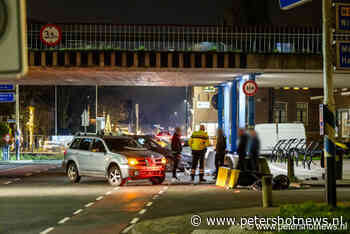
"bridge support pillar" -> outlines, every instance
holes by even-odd
[[[127,53],[126,52],[122,52],[122,67],[127,67]]]
[[[195,68],[195,54],[193,53],[191,53],[190,58],[190,64],[191,68]]]
[[[172,53],[168,53],[168,68],[172,68],[173,66],[173,54]]]
[[[70,57],[69,52],[64,52],[64,66],[69,66],[70,64]]]
[[[202,68],[206,68],[206,54],[203,53],[201,56],[201,66]]]
[[[41,66],[44,67],[46,66],[46,53],[47,52],[43,51],[41,53]]]
[[[179,59],[178,57],[179,61],[179,68],[184,68],[184,57],[183,53],[179,53]]]
[[[217,68],[218,66],[218,56],[215,52],[215,54],[213,54],[213,68]]]
[[[117,65],[116,64],[116,53],[117,52],[113,51],[111,53],[111,61],[110,65],[113,66]]]
[[[52,58],[52,66],[57,66],[58,64],[58,53],[56,50],[54,53],[53,51]]]
[[[147,51],[145,54],[145,67],[150,67],[150,55]]]
[[[88,52],[88,66],[93,66],[93,53],[92,52]]]
[[[235,54],[235,68],[240,68],[240,54]]]
[[[31,51],[29,53],[29,65],[31,66],[35,66],[35,52]]]
[[[226,54],[224,56],[224,68],[229,68],[229,56],[230,55]]]
[[[158,53],[156,53],[156,67],[159,68],[161,67],[161,55],[158,51]]]
[[[104,67],[105,65],[105,56],[104,52],[100,52],[99,57],[99,65],[100,67]]]
[[[134,52],[133,55],[133,67],[138,67],[139,65],[139,57],[137,52]]]
[[[77,67],[81,66],[81,52],[77,52],[76,55],[76,66],[79,66]]]

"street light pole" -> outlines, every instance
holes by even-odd
[[[334,18],[332,12],[332,0],[322,0],[323,20],[323,75],[324,97],[324,118],[325,124],[324,147],[324,152],[326,160],[326,198],[328,205],[336,207],[336,188],[335,165],[335,102],[333,92],[333,64],[332,31],[334,27]]]

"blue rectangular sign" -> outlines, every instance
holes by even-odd
[[[337,4],[336,7],[336,28],[339,30],[350,31],[350,4]]]
[[[13,102],[15,101],[15,93],[0,93],[0,103]]]
[[[14,85],[12,84],[0,84],[0,90],[14,90]]]
[[[350,42],[337,42],[337,67],[341,69],[349,69],[350,67]]]
[[[296,7],[300,5],[311,1],[312,0],[280,0],[280,8],[284,10],[290,9]]]

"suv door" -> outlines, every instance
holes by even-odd
[[[91,150],[90,159],[89,166],[90,164],[90,169],[97,173],[100,173],[104,174],[105,172],[106,158],[107,160],[106,153],[107,153],[106,148],[102,140],[98,139],[94,139]]]
[[[78,156],[77,158],[79,162],[81,172],[82,171],[87,171],[91,170],[89,160],[90,162],[90,159],[91,151],[90,151],[93,140],[92,138],[82,138],[80,143]]]

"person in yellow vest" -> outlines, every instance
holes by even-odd
[[[208,135],[205,131],[205,127],[204,125],[200,125],[200,130],[198,131],[193,132],[193,133],[189,141],[189,145],[192,150],[192,164],[191,177],[191,181],[194,181],[196,169],[199,161],[199,166],[200,172],[199,174],[200,178],[200,182],[205,182],[204,175],[204,159],[207,149],[207,148],[210,144]]]

